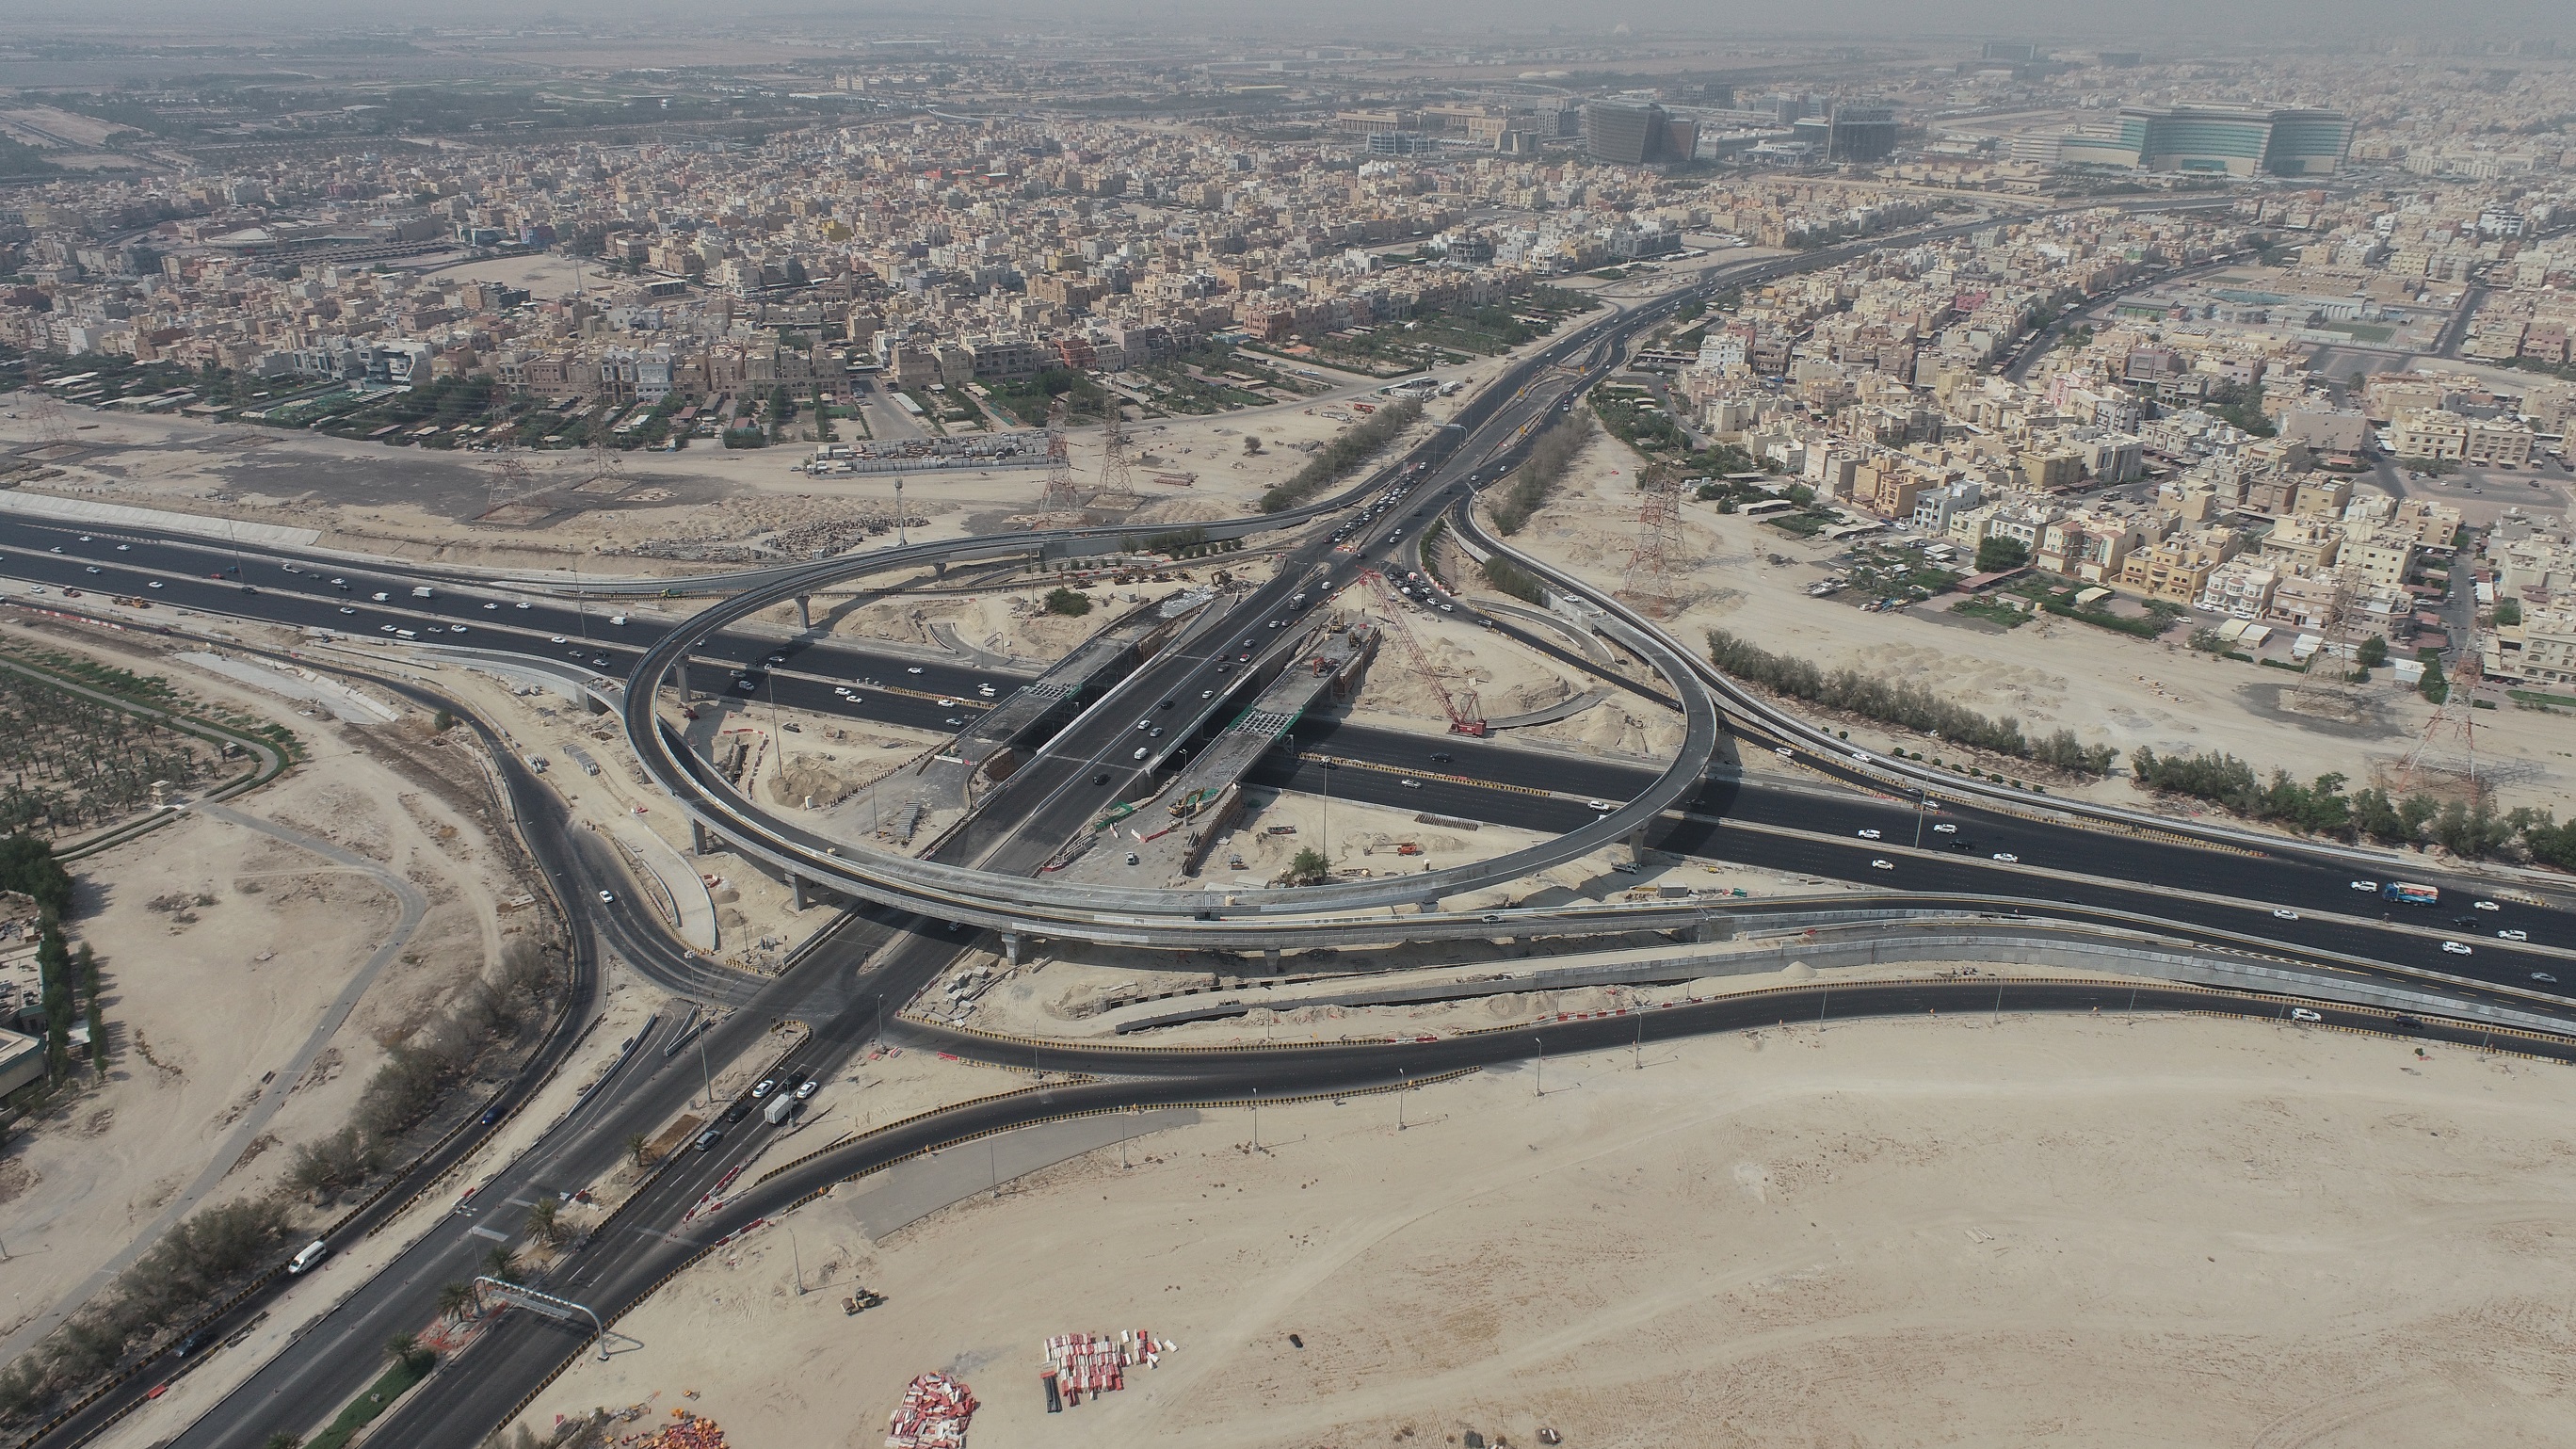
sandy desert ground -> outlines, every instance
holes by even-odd
[[[1845,599],[1806,596],[1838,546],[1804,541],[1695,501],[1682,508],[1683,547],[1674,559],[1686,606],[1662,624],[1680,644],[1702,652],[1711,626],[1778,653],[1921,685],[1994,717],[2013,716],[2034,734],[2069,727],[2088,743],[2110,744],[2124,757],[2140,744],[2162,753],[2220,751],[2303,778],[2336,770],[2359,782],[2404,759],[2433,711],[2416,694],[2389,683],[2361,687],[2368,711],[2358,724],[2318,721],[2277,707],[2292,676],[2183,648],[2189,627],[2176,627],[2160,641],[2137,640],[2071,620],[2045,618],[2011,630],[1949,615],[1937,603],[1902,612],[1866,613]],[[1621,583],[1636,535],[1635,454],[1607,435],[1597,435],[1546,508],[1510,543],[1602,584]],[[2509,708],[2479,713],[2479,754],[2531,762],[2539,772],[2498,790],[2500,804],[2563,808],[2576,778],[2576,741],[2562,716]],[[2132,807],[2151,803],[2117,775],[2073,793]],[[1924,741],[1854,722],[1854,741],[1919,748]]]
[[[1501,1070],[1410,1094],[1401,1133],[1389,1097],[1266,1110],[1222,1113],[1168,1134],[1070,1161],[869,1243],[843,1190],[694,1268],[623,1324],[648,1347],[574,1369],[539,1397],[531,1418],[639,1403],[709,1413],[746,1449],[874,1445],[904,1381],[933,1367],[960,1372],[984,1402],[970,1440],[981,1449],[1122,1444],[1321,1446],[1536,1439],[1544,1424],[1575,1446],[1984,1443],[2563,1444],[2574,1421],[2576,1242],[2557,1207],[2576,1186],[2576,1079],[2554,1067],[2343,1034],[2197,1019],[1943,1020],[1748,1033],[1658,1050],[1637,1070],[1626,1052],[1546,1063],[1543,1097],[1531,1070]],[[1044,1335],[1147,1327],[1179,1347],[1129,1388],[1048,1418],[1035,1380]],[[889,1306],[852,1319],[838,1305],[851,1282],[888,1294]]]
[[[296,1053],[319,1015],[398,923],[394,892],[370,875],[213,817],[195,816],[77,865],[82,904],[70,934],[100,952],[117,1046],[106,1082],[74,1099],[61,1117],[14,1135],[0,1169],[0,1197],[10,1226],[0,1327],[21,1325],[119,1250],[201,1171],[272,1073]],[[151,653],[133,652],[49,624],[37,636],[46,647],[76,646],[118,666],[171,678],[184,692],[287,723],[312,755],[275,784],[231,803],[239,810],[311,834],[397,873],[426,894],[427,914],[207,1203],[267,1191],[279,1182],[297,1146],[340,1128],[387,1045],[445,1007],[458,982],[496,956],[504,937],[536,926],[533,911],[504,912],[501,901],[522,891],[513,865],[454,787],[404,758],[424,746],[409,723],[366,730],[300,715],[288,702]]]

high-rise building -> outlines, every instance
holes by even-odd
[[[1986,61],[2026,64],[2039,59],[2039,49],[2035,44],[1991,41],[1984,44],[1980,58]]]
[[[2330,174],[2339,167],[2349,148],[2353,126],[2346,116],[2332,111],[2185,106],[2124,108],[2119,114],[2116,135],[2068,139],[2064,154],[2069,161],[2131,165],[2154,171],[2190,171],[2297,176]]]
[[[1614,164],[1639,165],[1666,158],[1670,116],[1660,105],[1595,101],[1586,103],[1582,110],[1584,147],[1591,159]]]
[[[1837,101],[1830,110],[1825,158],[1830,162],[1874,162],[1886,159],[1895,149],[1897,128],[1894,107],[1880,104]]]

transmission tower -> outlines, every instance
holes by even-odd
[[[1111,394],[1101,436],[1103,455],[1100,476],[1103,494],[1125,503],[1135,499],[1122,407],[1115,394]]]
[[[1679,491],[1670,467],[1657,464],[1640,474],[1638,531],[1620,593],[1624,596],[1657,612],[1669,608],[1676,602],[1678,593],[1672,572],[1673,558],[1681,546]]]
[[[602,432],[590,438],[590,476],[581,486],[583,491],[595,493],[611,493],[622,490],[627,481],[623,468],[621,455],[609,434]]]
[[[1046,431],[1048,469],[1038,509],[1041,514],[1070,514],[1080,511],[1081,503],[1073,478],[1067,437],[1063,426],[1065,406],[1060,396],[1050,409]]]
[[[2395,793],[2403,796],[2437,780],[2462,782],[2473,800],[2484,788],[2476,756],[2474,699],[2484,677],[2476,634],[2472,628],[2453,667],[2447,693],[2399,771]]]
[[[516,444],[516,431],[509,418],[510,400],[507,388],[494,388],[492,408],[502,421],[487,475],[488,495],[487,515],[529,496],[540,488]]]
[[[46,447],[66,446],[75,441],[73,427],[56,398],[41,385],[41,373],[34,357],[31,353],[24,362],[25,391],[30,398],[30,417],[39,444]]]
[[[2345,684],[2342,658],[2323,646],[2309,660],[2285,707],[2310,715],[2350,720],[2360,717],[2360,701]],[[2334,590],[2318,632],[2326,646],[2360,642],[2353,637],[2359,581],[2357,565],[2351,557],[2349,539],[2339,546],[2343,552],[2334,572]]]

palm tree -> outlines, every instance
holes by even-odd
[[[479,1296],[472,1284],[462,1281],[451,1281],[438,1290],[437,1305],[441,1316],[452,1321],[462,1321],[479,1303]]]
[[[558,1220],[559,1204],[555,1199],[545,1198],[536,1202],[527,1214],[526,1229],[530,1236],[550,1247],[560,1242],[565,1231]]]
[[[648,1139],[643,1133],[634,1133],[627,1139],[626,1147],[635,1165],[639,1168],[645,1166],[646,1152],[649,1143]]]
[[[484,1256],[485,1276],[505,1282],[515,1282],[515,1253],[506,1244],[493,1246]]]

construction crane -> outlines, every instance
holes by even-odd
[[[1463,700],[1451,694],[1403,618],[1400,597],[1391,581],[1376,569],[1362,569],[1361,576],[1372,586],[1384,608],[1388,630],[1403,644],[1421,678],[1429,685],[1450,721],[1450,732],[1484,738],[1490,727],[1481,715],[1480,704],[1472,690],[1465,693]]]

